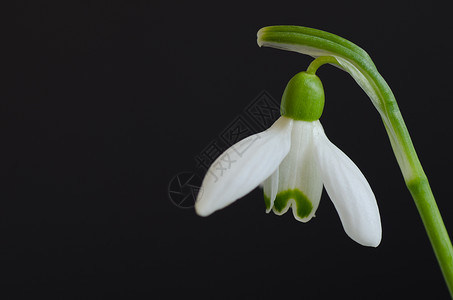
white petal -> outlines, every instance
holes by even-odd
[[[274,204],[275,199],[278,191],[279,173],[279,168],[277,168],[273,174],[264,181],[263,186],[263,191],[265,199],[266,205],[266,213],[270,212]]]
[[[322,192],[322,182],[320,173],[314,157],[313,130],[317,122],[295,121],[294,120],[291,139],[291,149],[279,167],[279,183],[277,196],[273,206],[273,211],[278,215],[285,213],[291,207],[295,218],[300,221],[305,222],[309,221],[314,215],[319,205]]]
[[[361,245],[377,247],[380,243],[382,234],[380,217],[378,207],[373,193],[367,181],[356,165],[339,149],[332,143],[327,138],[321,126],[315,131],[315,143],[317,150],[317,158],[326,190],[330,197],[339,215],[345,231],[350,237]]]
[[[206,216],[217,210],[221,209],[250,192],[273,173],[287,154],[290,148],[291,138],[292,119],[284,117],[280,117],[268,130],[251,136],[237,143],[228,149],[216,159],[209,169],[203,181],[200,192],[195,205],[196,212],[202,216]]]

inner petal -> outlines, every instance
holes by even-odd
[[[275,199],[273,209],[274,207],[274,211],[278,214],[282,214],[288,210],[291,205],[296,219],[299,218],[303,219],[308,217],[313,210],[313,204],[303,192],[298,189],[293,189],[291,190],[287,190],[279,193]]]
[[[305,222],[309,221],[314,215],[319,204],[323,186],[320,171],[316,163],[314,154],[313,131],[315,126],[320,126],[319,121],[310,122],[302,121],[294,121],[293,126],[291,140],[291,147],[289,152],[280,165],[279,169],[278,190],[274,203],[273,210],[277,215],[283,214],[291,207],[295,218],[300,221]]]
[[[264,181],[263,187],[264,197],[266,209],[266,213],[270,212],[274,204],[278,190],[279,169],[277,168],[275,172],[268,178]]]

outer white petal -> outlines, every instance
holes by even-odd
[[[313,130],[317,123],[316,122],[294,121],[293,126],[291,140],[291,149],[279,167],[278,192],[273,208],[274,213],[280,215],[286,212],[291,207],[295,218],[299,221],[306,222],[310,220],[314,215],[319,205],[323,187],[320,172],[314,156]]]
[[[273,173],[277,168],[290,149],[291,137],[292,119],[284,117],[280,117],[268,130],[251,136],[237,143],[228,149],[216,159],[209,169],[203,181],[200,192],[195,205],[196,212],[202,216],[207,216],[215,211],[223,208],[250,192]]]
[[[377,247],[381,240],[382,231],[379,212],[375,197],[367,181],[356,165],[339,149],[332,143],[327,138],[321,126],[319,126],[315,132],[315,143],[317,150],[317,161],[319,165],[325,187],[339,215],[345,231],[350,237],[361,245]]]

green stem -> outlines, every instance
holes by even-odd
[[[406,184],[411,193],[424,224],[429,238],[442,271],[444,277],[452,297],[453,299],[453,274],[452,245],[445,227],[439,210],[430,188],[427,178],[425,177],[413,182]]]
[[[338,61],[333,57],[331,56],[320,56],[322,57],[318,57],[310,63],[309,67],[308,67],[306,72],[310,74],[315,75],[315,74],[319,67],[320,67],[325,64],[329,63],[332,64],[339,65]]]
[[[424,225],[436,257],[438,261],[451,296],[453,299],[453,248],[451,242],[427,179],[419,160],[394,96],[389,86],[379,73],[371,59],[364,50],[347,40],[333,34],[310,28],[294,26],[273,26],[262,28],[258,33],[258,45],[267,46],[307,54],[318,58],[314,60],[307,70],[313,74],[322,65],[326,63],[335,64],[349,73],[369,96],[380,114],[390,140],[396,158],[401,170],[407,186],[413,198]]]

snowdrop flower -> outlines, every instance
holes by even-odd
[[[281,106],[281,117],[266,131],[248,137],[232,146],[216,159],[209,169],[203,181],[201,189],[195,205],[196,212],[202,216],[207,216],[244,196],[262,183],[267,213],[271,211],[280,216],[291,208],[295,219],[306,223],[314,216],[319,204],[322,192],[324,186],[338,213],[346,233],[354,240],[364,246],[378,246],[381,240],[381,225],[379,212],[375,197],[366,179],[355,164],[327,138],[319,120],[324,106],[324,92],[321,81],[316,75],[305,72],[301,72],[294,76],[289,82],[283,94]]]

